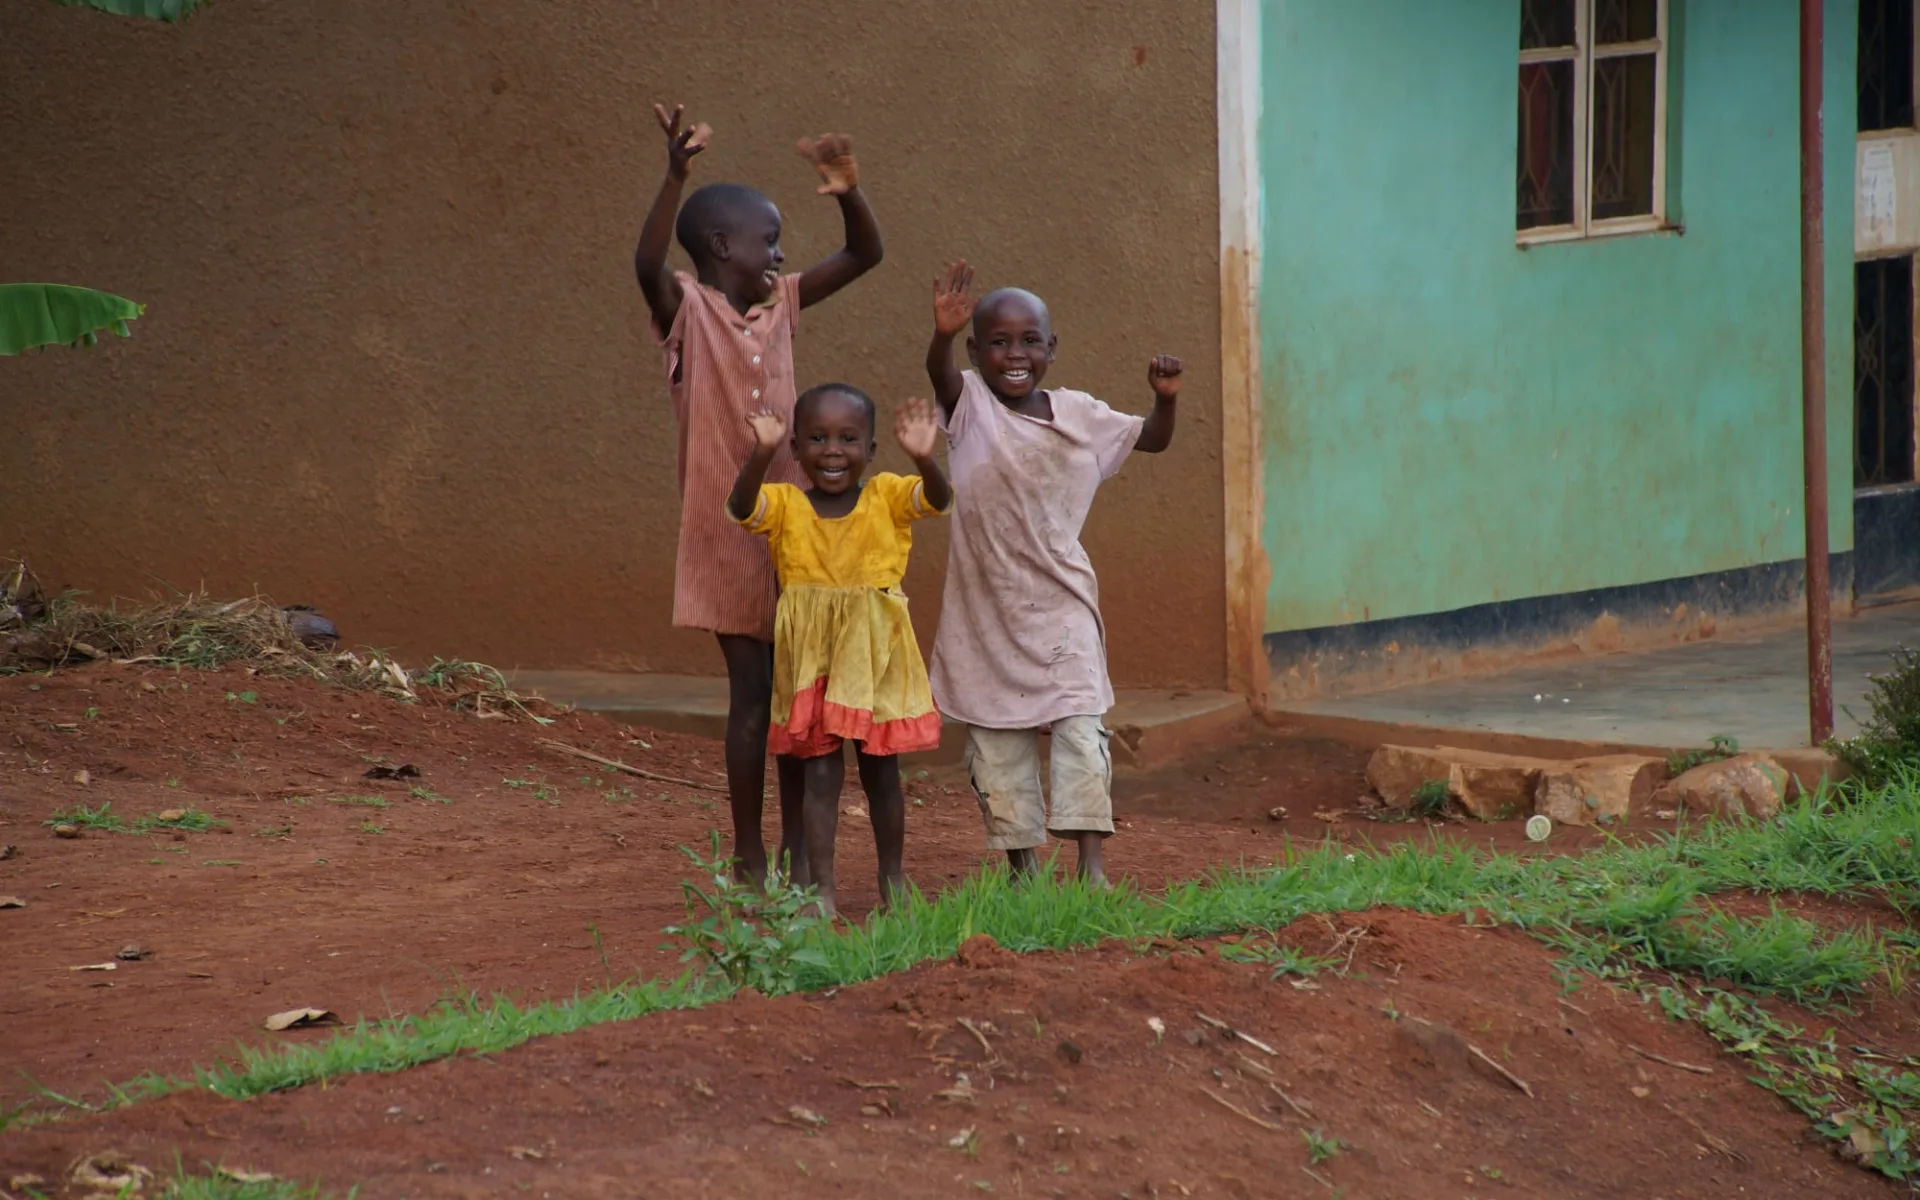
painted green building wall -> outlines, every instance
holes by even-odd
[[[1670,19],[1669,214],[1685,231],[1516,249],[1514,238],[1518,0],[1272,0],[1263,11],[1261,351],[1264,395],[1264,547],[1272,565],[1265,628],[1276,633],[1669,579],[1802,556],[1797,127],[1797,12],[1792,0],[1676,0]],[[1851,546],[1850,489],[1854,0],[1829,0],[1826,31],[1827,322],[1832,548]]]

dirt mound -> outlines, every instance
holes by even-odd
[[[1897,1195],[1896,1187],[1836,1160],[1777,1099],[1748,1083],[1707,1037],[1598,984],[1562,998],[1546,951],[1525,936],[1393,911],[1300,922],[1282,940],[1347,960],[1346,975],[1270,978],[1262,967],[1225,962],[1205,944],[1016,957],[975,945],[966,958],[831,994],[750,1000],[597,1028],[482,1060],[465,1059],[234,1104],[194,1095],[6,1135],[0,1155],[11,1169],[54,1173],[76,1157],[111,1145],[146,1163],[217,1161],[360,1188],[362,1197],[502,1195],[711,1197],[750,1195],[1257,1197],[1285,1196],[1824,1197]]]

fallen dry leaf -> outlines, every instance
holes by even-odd
[[[185,819],[187,815],[187,810],[180,808],[171,808],[159,812],[156,816],[157,820],[163,822],[177,822]]]
[[[225,1166],[215,1167],[215,1173],[238,1183],[249,1184],[272,1182],[276,1177],[269,1172],[255,1171]]]
[[[308,1007],[289,1010],[271,1015],[263,1023],[265,1030],[277,1032],[297,1028],[338,1022],[338,1017],[329,1010]]]
[[[511,1158],[522,1161],[540,1161],[544,1159],[544,1153],[535,1148],[520,1146],[510,1146],[505,1149]]]
[[[115,1192],[123,1195],[137,1192],[153,1179],[153,1173],[145,1167],[135,1163],[124,1153],[109,1150],[91,1155],[77,1162],[72,1169],[69,1179],[74,1186],[90,1190]]]
[[[77,784],[84,786],[88,785],[91,780],[90,774],[86,769],[81,769],[74,774],[73,781]]]
[[[851,818],[860,819],[865,819],[868,815],[866,809],[857,805],[848,805],[843,808],[843,814]]]
[[[70,967],[69,971],[116,971],[119,963],[112,961],[102,963],[81,965]]]
[[[53,832],[56,837],[67,839],[74,839],[80,837],[80,830],[76,825],[62,823],[53,826]]]
[[[827,1119],[819,1114],[803,1106],[795,1105],[789,1107],[788,1114],[793,1120],[816,1128],[827,1124]]]
[[[15,908],[21,908],[25,907],[26,903],[22,898],[15,896],[0,896],[0,909]]]

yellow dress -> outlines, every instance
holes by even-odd
[[[820,518],[803,489],[783,482],[763,485],[753,514],[740,524],[767,537],[781,587],[775,618],[775,652],[770,749],[778,753],[813,758],[838,751],[844,739],[860,741],[863,753],[882,756],[937,747],[941,727],[900,584],[909,558],[912,521],[943,512],[927,505],[921,479],[880,472],[866,482],[852,511],[842,518]]]

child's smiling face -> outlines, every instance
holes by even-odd
[[[973,335],[968,342],[969,357],[984,382],[997,396],[1009,401],[1023,399],[1038,389],[1054,357],[1056,344],[1046,306],[1037,296],[1019,289],[1003,289],[985,296],[973,314]]]
[[[827,495],[838,495],[857,488],[875,448],[872,410],[856,396],[838,390],[824,392],[795,407],[792,446],[794,457],[816,490]]]
[[[748,299],[750,303],[762,303],[773,295],[785,257],[780,245],[782,222],[779,210],[771,201],[762,201],[742,209],[730,231],[716,239],[716,256],[722,260],[721,270],[728,283],[724,290]]]

